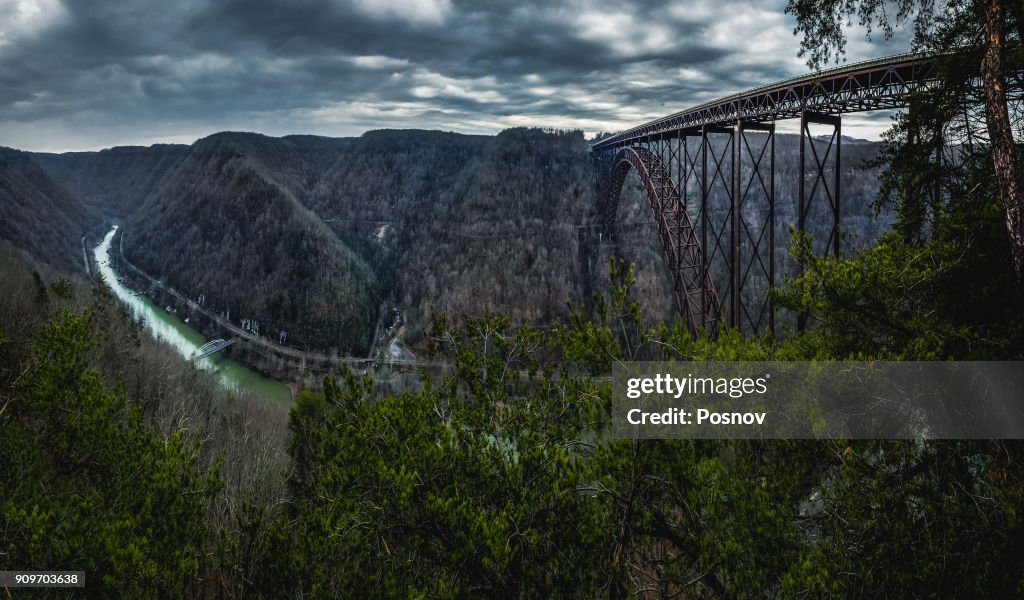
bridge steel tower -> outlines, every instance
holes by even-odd
[[[815,251],[841,253],[841,117],[843,113],[905,107],[912,93],[935,81],[934,57],[908,54],[845,66],[765,86],[716,100],[596,141],[591,147],[603,176],[600,211],[605,228],[614,235],[617,204],[628,172],[635,171],[648,198],[672,281],[676,305],[693,333],[708,329],[714,334],[722,326],[759,334],[777,330],[770,292],[777,284],[776,238],[777,230],[775,125],[780,119],[800,119],[800,142],[796,226],[803,233],[811,222],[827,222],[827,231],[814,231]],[[811,126],[828,128],[828,135],[812,135]]]

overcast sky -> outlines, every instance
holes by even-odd
[[[186,143],[221,130],[257,131],[271,135],[302,133],[347,137],[380,128],[425,128],[491,134],[514,125],[584,130],[588,134],[623,129],[719,96],[807,72],[784,1],[707,0],[655,1],[407,0],[0,0],[0,145],[39,151],[87,150],[127,144]],[[855,33],[848,48],[850,61],[903,52],[908,46],[903,40],[867,40]],[[873,138],[889,124],[888,115],[844,117],[843,134]]]

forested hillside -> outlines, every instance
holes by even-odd
[[[248,328],[277,340],[284,334],[293,346],[336,350],[344,354],[364,354],[372,336],[374,301],[373,275],[364,262],[333,235],[326,225],[265,171],[259,161],[248,157],[246,145],[237,143],[235,136],[219,135],[199,141],[127,220],[125,250],[127,258],[146,272],[165,280],[194,299],[204,296],[204,306],[237,322],[245,318]]]
[[[73,192],[81,202],[93,206],[109,216],[123,217],[141,206],[145,196],[158,187],[163,176],[187,154],[188,146],[160,144],[148,147],[120,147],[94,152],[76,152],[61,154],[34,153],[31,157],[56,180]]]
[[[456,322],[493,311],[507,314],[517,323],[543,323],[568,318],[566,303],[585,304],[592,292],[610,289],[604,266],[612,253],[637,264],[639,298],[651,319],[672,319],[675,312],[650,211],[635,176],[628,179],[620,206],[618,246],[613,247],[603,238],[596,214],[597,174],[582,133],[513,129],[491,137],[424,131],[375,131],[349,140],[297,135],[279,138],[244,133],[219,133],[193,145],[114,149],[92,154],[37,155],[55,178],[105,213],[127,218],[125,251],[140,266],[196,299],[201,295],[220,314],[258,323],[262,334],[301,346],[358,352],[367,346],[380,311],[396,308],[403,314],[403,342],[425,349],[424,331],[435,314],[446,313]],[[873,241],[888,221],[871,218],[870,205],[878,186],[878,169],[865,165],[879,145],[846,139],[843,157],[843,226],[852,236],[849,249]],[[786,225],[795,222],[799,151],[797,136],[778,135],[776,167],[780,274],[794,267],[783,247],[790,241]],[[821,234],[828,216],[821,199],[809,215],[813,234]],[[338,319],[324,319],[330,310],[343,313]],[[694,180],[689,197],[700,196]],[[312,317],[299,323],[299,312]],[[750,218],[764,218],[754,209]]]
[[[514,129],[494,138],[421,131],[379,131],[351,140],[298,136],[270,138],[253,134],[225,133],[202,140],[181,154],[179,147],[155,147],[147,160],[134,149],[115,149],[92,155],[45,155],[40,158],[58,179],[105,211],[126,215],[125,253],[137,265],[197,299],[201,293],[219,314],[258,322],[261,332],[276,338],[282,330],[292,344],[357,352],[364,350],[379,308],[390,305],[404,311],[408,337],[415,343],[437,307],[461,315],[479,315],[489,310],[506,311],[525,323],[566,316],[565,303],[582,297],[575,224],[588,220],[594,183],[583,136]],[[104,178],[106,171],[120,168],[141,173]]]
[[[32,159],[28,153],[0,147],[0,240],[5,240],[35,260],[65,270],[77,271],[85,268],[81,238],[89,227],[99,222],[99,215],[89,210],[66,190],[51,179]]]
[[[97,280],[84,283],[28,270],[23,259],[0,249],[0,521],[0,554],[4,568],[47,567],[87,571],[87,596],[153,597],[155,589],[178,598],[190,587],[183,581],[202,571],[214,546],[213,531],[237,529],[245,504],[272,505],[284,492],[286,406],[269,404],[256,397],[224,390],[215,376],[186,363],[172,348],[153,339],[130,320],[109,289]]]
[[[389,288],[384,290],[405,314],[410,325],[408,335],[413,343],[434,314],[447,311],[455,320],[492,311],[507,313],[518,322],[539,323],[568,316],[564,303],[582,298],[576,226],[591,219],[594,181],[584,139],[580,133],[552,133],[524,129],[506,131],[491,139],[424,132],[375,132],[361,138],[324,178],[312,200],[315,208],[351,246],[366,253]]]

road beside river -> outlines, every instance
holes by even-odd
[[[166,342],[185,358],[189,359],[197,349],[207,342],[204,336],[173,315],[152,304],[149,300],[121,283],[110,262],[110,252],[112,241],[118,229],[115,225],[94,249],[93,253],[97,268],[115,295],[128,309],[132,317],[142,321],[146,330],[155,337]],[[237,390],[248,390],[260,397],[270,401],[287,403],[291,401],[291,392],[285,384],[265,377],[221,355],[217,354],[197,361],[197,366],[217,374],[224,387]]]

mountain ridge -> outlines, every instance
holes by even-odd
[[[32,154],[0,146],[0,238],[34,259],[64,271],[81,272],[85,267],[80,240],[87,230],[99,222],[99,216],[80,202],[73,194],[52,179],[44,169],[35,162]]]

